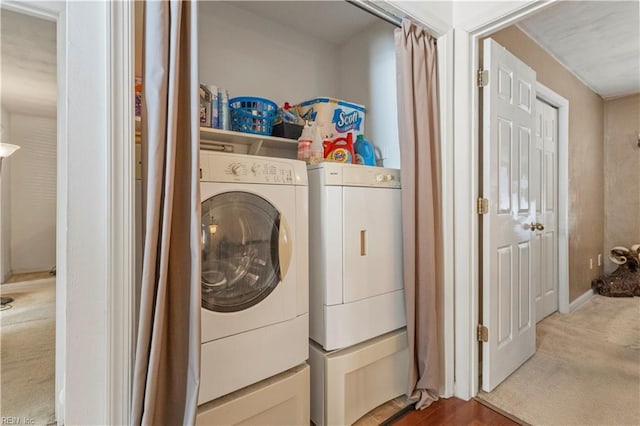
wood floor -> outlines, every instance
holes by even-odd
[[[382,424],[391,417],[405,408],[408,404],[406,397],[402,395],[375,408],[363,416],[354,423],[353,426],[378,426]]]
[[[455,398],[440,399],[424,410],[413,410],[396,420],[385,424],[396,426],[440,425],[449,425],[453,426],[462,425],[485,426],[511,426],[520,424],[491,409],[475,400],[466,401]]]

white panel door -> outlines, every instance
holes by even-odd
[[[541,100],[536,100],[536,134],[535,151],[533,161],[534,166],[532,170],[536,172],[536,176],[532,178],[538,202],[536,208],[537,222],[543,226],[535,230],[534,247],[540,260],[539,273],[539,279],[536,283],[536,322],[538,322],[558,309],[558,246],[557,223],[557,176],[558,110]]]
[[[483,323],[488,329],[488,341],[482,344],[482,390],[491,391],[535,352],[535,342],[534,283],[537,278],[536,255],[532,247],[533,232],[530,225],[535,219],[536,198],[531,188],[531,173],[535,119],[535,89],[536,75],[534,71],[490,38],[484,41],[484,68],[489,71],[489,83],[483,90],[483,194],[489,201],[489,213],[482,216],[483,244],[483,282],[482,301]]]
[[[343,304],[398,290],[403,289],[402,268],[401,189],[358,187],[343,187],[343,233],[344,239],[343,280]]]

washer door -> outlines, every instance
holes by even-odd
[[[288,257],[286,228],[279,212],[275,207],[263,198],[251,193],[234,191],[222,193],[205,200],[202,204],[202,241],[203,239],[201,284],[202,290],[202,308],[217,312],[235,312],[244,310],[255,305],[267,297],[281,281],[281,261]]]

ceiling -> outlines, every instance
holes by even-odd
[[[303,1],[231,1],[232,5],[257,15],[274,21],[325,41],[336,44],[344,42],[374,23],[383,22],[378,18],[363,11],[344,1],[320,1],[307,0]]]
[[[636,1],[560,1],[544,9],[540,12],[518,23],[517,26],[526,33],[567,68],[592,90],[606,99],[640,92],[640,2]]]
[[[2,8],[0,20],[0,48],[1,102],[3,107],[10,112],[14,113],[52,117],[56,117],[56,23],[7,10]]]

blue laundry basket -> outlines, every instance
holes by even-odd
[[[267,99],[255,97],[237,97],[229,100],[229,106],[231,115],[231,129],[235,131],[264,135],[271,135],[274,120],[277,115],[277,104]]]

